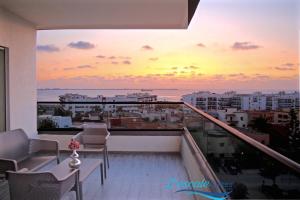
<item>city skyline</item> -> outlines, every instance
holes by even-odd
[[[202,0],[188,29],[184,30],[71,30],[39,31],[37,42],[37,76],[39,88],[77,88],[82,89],[97,88],[101,89],[110,88],[171,88],[205,90],[227,90],[248,91],[259,90],[263,91],[274,90],[299,90],[298,29],[298,14],[297,7],[299,3],[295,0],[273,0],[255,1],[245,0],[237,2],[226,0],[221,0],[208,1]]]

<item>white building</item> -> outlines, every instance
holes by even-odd
[[[209,122],[205,122],[205,130],[197,133],[198,134],[199,134],[202,139],[198,141],[201,143],[203,153],[206,154],[210,154],[216,157],[232,157],[232,156],[235,152],[235,145],[232,141],[232,140],[226,131],[221,129],[216,129],[215,125],[213,123]]]
[[[255,93],[248,95],[242,95],[240,96],[241,100],[241,110],[266,110],[266,95],[263,94],[259,92],[255,92]]]
[[[299,92],[290,93],[280,92],[277,94],[264,94],[260,92],[256,92],[252,94],[238,94],[234,92],[227,92],[223,94],[219,94],[213,93],[206,91],[203,91],[185,95],[182,96],[182,100],[198,108],[208,112],[212,111],[221,110],[228,108],[235,108],[239,110],[276,110],[293,108],[295,109],[299,109]]]
[[[83,113],[96,111],[98,109],[107,112],[114,113],[122,111],[129,112],[137,112],[139,108],[139,104],[113,104],[113,102],[157,102],[157,95],[153,95],[146,93],[135,93],[124,95],[117,95],[113,97],[106,97],[99,95],[96,97],[89,97],[86,95],[75,94],[67,93],[69,94],[61,95],[59,98],[61,102],[65,102],[63,105],[65,110],[70,110],[72,113],[72,117],[76,117],[76,113]],[[66,102],[78,102],[78,103],[69,104]],[[100,104],[91,104],[91,102],[95,102]],[[112,102],[112,104],[107,104],[107,102]],[[106,103],[102,105],[101,102]],[[83,102],[87,102],[86,104]]]
[[[141,117],[145,119],[149,119],[149,121],[156,121],[154,120],[165,121],[172,122],[172,123],[181,121],[182,113],[176,109],[164,108],[166,109],[162,109],[159,111],[155,110],[143,109],[143,111],[141,113]]]
[[[247,128],[248,126],[248,113],[244,111],[239,111],[235,108],[227,108],[229,109],[222,110],[218,110],[216,114],[218,115],[216,117],[220,120],[230,125],[241,128]]]
[[[219,94],[213,93],[206,91],[202,91],[198,92],[182,96],[182,101],[186,102],[201,109],[206,111],[223,109],[227,108],[232,107],[232,103],[231,102],[233,98],[236,94],[235,92],[227,92],[223,94]]]
[[[291,108],[295,109],[299,109],[299,92],[290,93],[286,93],[283,91],[282,91],[277,94],[267,95],[267,110],[277,110]]]

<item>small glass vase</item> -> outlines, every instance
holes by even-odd
[[[81,161],[79,159],[79,155],[76,150],[73,150],[72,154],[70,155],[71,161],[69,163],[69,167],[75,169],[79,168],[81,163]]]

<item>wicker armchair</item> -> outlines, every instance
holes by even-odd
[[[10,199],[13,200],[60,200],[68,193],[72,190],[76,192],[76,200],[80,200],[79,185],[79,171],[78,169],[72,170],[67,174],[56,174],[49,172],[30,172],[22,170],[18,172],[10,171],[7,172],[8,181],[10,194]]]
[[[110,135],[110,133],[107,129],[105,125],[105,127],[101,126],[101,127],[85,125],[84,130],[73,137],[75,140],[79,141],[83,148],[78,151],[82,151],[83,153],[87,152],[94,153],[98,153],[98,152],[103,154],[104,166],[104,175],[106,179],[106,172],[108,167],[109,169],[109,162],[107,146],[107,141]]]

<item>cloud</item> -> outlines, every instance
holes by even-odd
[[[270,76],[263,74],[254,74],[253,78],[256,79],[269,79],[270,77]]]
[[[227,76],[230,78],[237,78],[244,79],[248,79],[249,77],[243,73],[235,73],[233,74],[228,74]]]
[[[170,69],[175,70],[179,69],[177,68],[179,67],[173,67]]]
[[[203,48],[207,47],[202,43],[198,43],[197,46]]]
[[[213,79],[225,79],[225,76],[222,74],[216,74],[211,77]]]
[[[71,48],[73,48],[87,50],[87,49],[91,49],[95,48],[95,45],[89,42],[81,41],[77,41],[79,42],[72,42],[67,45]]]
[[[282,71],[288,71],[295,70],[296,69],[296,65],[292,63],[287,63],[277,66],[275,66],[274,69]]]
[[[76,68],[81,69],[87,69],[90,68],[88,69],[94,68],[96,68],[90,65],[79,65],[81,66],[77,66]]]
[[[184,69],[189,69],[192,70],[200,68],[199,67],[191,65],[192,66],[185,66]]]
[[[55,52],[61,51],[60,50],[60,49],[54,45],[50,44],[46,45],[37,45],[37,51],[50,53]]]
[[[235,42],[232,46],[231,48],[234,50],[252,50],[256,49],[261,48],[261,46],[254,44],[250,42]]]
[[[153,57],[148,59],[151,61],[156,61],[160,58],[156,57]]]
[[[116,57],[114,56],[110,56],[109,59],[116,59]]]
[[[83,69],[92,69],[96,67],[89,65],[78,65],[80,66],[72,67],[67,67],[63,68],[63,70],[68,71],[68,70]]]
[[[200,67],[196,66],[191,65],[191,66],[188,67],[191,69],[198,69]]]
[[[154,50],[151,46],[147,45],[145,45],[141,47],[143,48],[141,49],[146,50]]]
[[[95,57],[100,58],[105,58],[107,56],[102,55],[98,55]]]
[[[164,76],[171,77],[176,75],[172,73],[167,73],[165,74],[161,74]]]
[[[119,56],[120,59],[124,59],[128,60],[133,59],[131,57],[127,56]]]
[[[115,61],[114,61],[110,63],[116,65],[119,63]]]
[[[73,67],[66,67],[62,69],[67,71],[68,70],[72,70],[76,68]]]
[[[131,65],[130,64],[132,63],[130,61],[126,60],[122,62],[124,63],[123,64]]]

